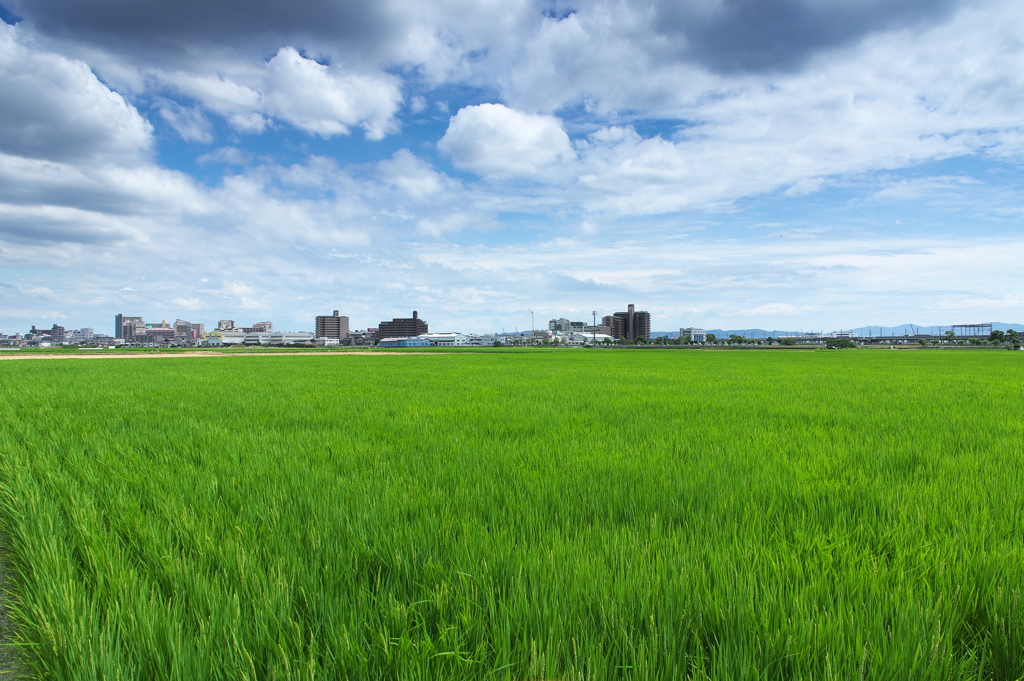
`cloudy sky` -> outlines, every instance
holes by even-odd
[[[310,330],[313,317],[339,308],[357,329],[418,309],[434,330],[486,331],[529,327],[531,307],[540,326],[553,316],[586,319],[634,304],[650,311],[656,331],[686,326],[831,330],[856,326],[1024,320],[1024,4],[1016,0],[481,0],[220,0],[0,0],[0,332],[56,323],[111,332],[116,312],[153,319],[274,321],[277,329]]]

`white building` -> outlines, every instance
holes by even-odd
[[[467,345],[477,347],[493,347],[495,343],[499,340],[496,336],[492,334],[476,335],[468,335],[468,340]]]
[[[615,340],[612,336],[605,334],[585,334],[579,333],[570,335],[566,339],[565,344],[569,346],[589,346],[594,344],[601,345],[607,342],[614,342]]]
[[[706,330],[693,327],[679,328],[679,338],[681,342],[688,338],[693,342],[702,344],[706,342],[707,338]]]
[[[445,333],[433,333],[421,334],[416,337],[428,340],[432,346],[465,346],[470,345],[468,336],[464,334],[456,332],[447,332]]]
[[[244,335],[244,339],[243,341],[245,345],[253,345],[260,344],[264,345],[272,343],[272,333],[260,332],[252,332]]]
[[[236,344],[242,344],[247,334],[241,332],[237,332],[222,330],[208,332],[204,336],[204,343],[211,346],[220,346]]]
[[[340,338],[324,338],[316,337],[311,341],[316,345],[322,347],[331,347],[340,346]]]
[[[312,332],[273,332],[270,336],[269,343],[273,345],[290,345],[296,343],[308,343],[312,342],[315,336]]]

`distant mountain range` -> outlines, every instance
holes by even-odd
[[[834,331],[854,332],[863,337],[874,336],[890,336],[924,334],[941,335],[952,328],[949,326],[920,326],[912,324],[904,324],[897,326],[867,326],[848,329],[837,329],[769,330],[757,328],[741,329],[706,329],[707,333],[714,333],[718,339],[725,339],[734,334],[749,338],[757,338],[776,337],[806,333],[820,332],[827,335]],[[1005,331],[1011,329],[1024,330],[1024,323],[1010,323],[992,322],[992,329]],[[677,331],[656,331],[651,334],[652,338],[663,337],[676,338],[680,335]]]

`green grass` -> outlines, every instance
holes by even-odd
[[[578,351],[378,357],[332,356],[0,363],[0,530],[9,534],[20,636],[39,675],[47,679],[1018,679],[1024,676],[1024,423],[1020,416],[1024,368],[1017,353],[867,352],[596,352]]]

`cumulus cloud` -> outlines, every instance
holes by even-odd
[[[181,136],[183,140],[208,144],[214,140],[210,124],[201,111],[193,107],[185,107],[175,102],[166,101],[161,103],[159,109],[161,117]]]
[[[222,116],[237,130],[244,133],[261,133],[275,118],[308,133],[324,137],[349,134],[352,127],[362,127],[368,139],[378,140],[397,129],[395,115],[403,100],[399,79],[386,73],[357,74],[336,66],[322,64],[301,54],[293,47],[281,47],[269,61],[256,66],[235,63],[211,64],[215,68],[224,68],[227,73],[154,72],[157,79]]]
[[[85,63],[31,48],[20,39],[20,28],[0,23],[0,116],[0,151],[17,156],[56,161],[84,161],[111,160],[136,162],[152,147],[151,126],[122,96],[112,91],[100,82]]]
[[[377,174],[385,182],[399,189],[413,199],[420,200],[437,194],[447,188],[453,188],[454,183],[444,175],[433,170],[428,163],[418,158],[406,149],[398,150],[390,159],[383,160],[377,164]]]
[[[546,167],[575,157],[569,138],[558,119],[552,116],[523,113],[499,104],[482,104],[463,108],[450,120],[447,132],[437,145],[440,150],[451,157],[456,166],[467,169],[484,176],[500,177],[536,175]]]
[[[393,115],[403,99],[397,79],[386,75],[366,76],[349,74],[318,63],[302,56],[292,47],[284,47],[269,61],[265,98],[267,111],[306,131],[323,136],[348,134],[350,126],[359,125],[364,128],[367,138],[378,140],[394,129]]]

